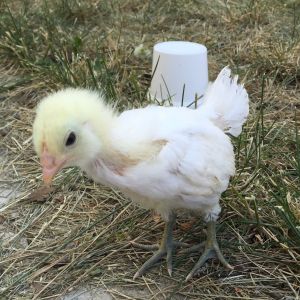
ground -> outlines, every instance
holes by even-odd
[[[178,0],[133,1],[59,0],[49,1],[35,0],[19,1],[0,1],[0,231],[0,298],[7,299],[99,299],[184,299],[299,299],[300,283],[300,140],[299,136],[300,26],[300,1],[244,0],[240,1]],[[226,64],[240,77],[250,95],[250,115],[240,137],[233,140],[237,164],[236,175],[221,200],[222,212],[219,222],[217,236],[225,256],[235,268],[231,271],[226,270],[214,260],[208,262],[195,279],[188,282],[183,281],[200,254],[191,256],[178,252],[174,258],[174,273],[170,279],[164,263],[137,280],[132,279],[133,275],[150,254],[132,247],[130,241],[147,242],[159,241],[163,228],[163,223],[158,216],[134,205],[119,192],[95,184],[77,170],[67,170],[57,176],[51,193],[34,192],[41,186],[41,170],[31,142],[32,124],[36,104],[47,93],[65,86],[79,86],[103,90],[108,102],[114,103],[121,110],[148,105],[147,92],[151,79],[151,53],[154,43],[168,40],[188,40],[204,44],[208,47],[209,73],[211,81]],[[184,213],[180,215],[176,226],[175,235],[178,239],[194,244],[205,238],[205,226],[201,220]]]

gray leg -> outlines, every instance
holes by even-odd
[[[145,262],[141,268],[137,271],[133,278],[134,279],[143,275],[149,268],[153,266],[159,261],[166,255],[167,255],[167,264],[168,272],[171,277],[172,273],[172,261],[173,247],[174,245],[172,233],[173,233],[173,228],[176,220],[176,216],[175,213],[171,213],[169,217],[169,219],[166,223],[163,235],[160,246],[158,247],[158,251],[149,259]],[[134,243],[135,246],[148,250],[157,249],[157,245],[147,246],[142,245],[140,244]]]
[[[204,264],[208,259],[214,256],[213,254],[217,254],[216,255],[219,260],[225,267],[229,269],[233,269],[233,268],[226,260],[220,250],[218,243],[216,239],[216,222],[214,221],[209,221],[207,224],[207,239],[205,243],[205,248],[204,253],[203,253],[194,267],[191,271],[186,278],[186,282],[187,281],[192,278],[195,274]]]

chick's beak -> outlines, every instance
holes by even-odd
[[[57,174],[60,169],[62,169],[66,161],[65,157],[64,159],[59,159],[50,154],[49,154],[48,150],[45,146],[44,148],[40,158],[40,162],[42,166],[43,174],[43,180],[46,185],[50,186],[52,182],[53,177]]]

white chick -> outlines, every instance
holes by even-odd
[[[220,73],[214,83],[210,85],[199,108],[195,110],[182,107],[169,107],[149,106],[145,108],[129,110],[119,114],[109,107],[97,93],[88,90],[68,88],[47,96],[38,106],[33,128],[33,138],[34,146],[42,165],[44,183],[50,184],[54,176],[60,169],[70,166],[78,166],[97,182],[119,188],[124,194],[145,208],[153,209],[160,213],[166,224],[162,240],[158,250],[137,272],[134,278],[142,275],[166,255],[168,272],[172,274],[172,257],[173,249],[177,244],[172,237],[172,231],[175,221],[175,211],[179,209],[190,209],[203,215],[208,227],[204,252],[186,279],[191,278],[212,254],[216,254],[221,263],[226,267],[232,268],[222,255],[216,239],[215,224],[220,212],[219,200],[222,192],[227,189],[230,177],[235,174],[234,151],[228,133],[238,137],[248,114],[248,95],[243,86],[237,84],[237,76],[231,79],[230,70],[226,67]]]

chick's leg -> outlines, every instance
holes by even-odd
[[[207,224],[207,239],[204,246],[205,248],[204,253],[203,253],[194,267],[191,271],[186,278],[186,281],[192,278],[195,274],[204,264],[208,259],[212,258],[215,254],[219,260],[226,268],[233,269],[233,267],[227,262],[222,253],[219,247],[218,243],[216,239],[216,222],[214,221],[209,221]]]
[[[173,241],[173,228],[176,220],[176,216],[175,213],[171,213],[168,220],[165,225],[163,236],[159,247],[158,248],[157,252],[149,259],[144,263],[142,267],[138,270],[134,276],[134,279],[143,275],[147,270],[153,266],[159,261],[166,255],[167,257],[167,266],[169,275],[171,276],[172,272],[172,258],[174,242]],[[157,248],[157,245],[155,245],[148,247],[138,244],[134,244],[138,247],[142,246],[141,248],[145,249],[150,250]]]

